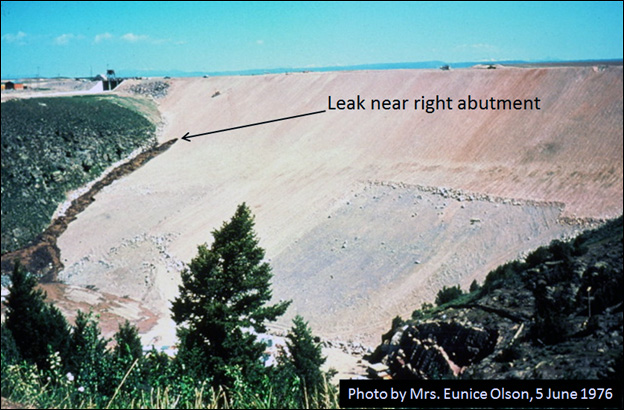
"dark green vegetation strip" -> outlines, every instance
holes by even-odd
[[[20,248],[33,241],[49,224],[56,207],[64,200],[67,191],[75,189],[96,178],[111,164],[127,156],[137,148],[155,143],[155,124],[132,107],[134,102],[115,96],[81,96],[77,97],[12,100],[2,104],[1,115],[1,134],[2,154],[1,177],[1,254]]]

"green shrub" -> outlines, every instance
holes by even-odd
[[[518,261],[513,261],[498,267],[488,274],[481,288],[481,294],[486,294],[495,289],[505,286],[514,286],[514,282],[520,284],[522,280],[520,274],[526,267],[526,265]]]
[[[535,267],[544,262],[549,261],[553,259],[553,255],[550,249],[550,247],[546,246],[541,246],[529,254],[526,259],[526,264],[530,267]]]
[[[4,369],[5,366],[14,364],[19,362],[21,358],[19,351],[11,332],[4,321],[1,326],[1,346],[2,368]]]
[[[19,352],[20,357],[24,359],[29,363],[35,363],[41,370],[49,367],[48,357],[51,352],[58,352],[64,357],[68,351],[69,333],[69,325],[60,311],[55,306],[45,303],[45,293],[37,288],[37,280],[35,276],[26,272],[19,263],[16,263],[11,277],[12,283],[9,289],[9,294],[6,301],[7,311],[5,324],[11,335]]]
[[[112,394],[113,387],[111,383],[112,374],[111,357],[110,353],[106,348],[108,340],[101,337],[97,319],[91,312],[87,313],[78,311],[71,337],[69,353],[67,357],[68,367],[69,371],[75,376],[77,382],[90,394],[100,393],[105,394]]]
[[[287,336],[288,357],[283,365],[292,370],[292,373],[297,376],[301,383],[302,390],[310,394],[315,394],[321,391],[325,381],[324,374],[320,367],[325,363],[326,358],[322,356],[322,348],[320,343],[316,342],[308,325],[301,316],[297,315],[293,321],[293,326]],[[304,397],[299,398],[303,401]]]
[[[437,294],[435,302],[437,307],[455,300],[460,297],[463,293],[459,285],[452,287],[444,287]]]
[[[144,361],[141,341],[138,334],[138,330],[136,326],[132,325],[126,320],[120,327],[113,337],[116,343],[112,353],[110,381],[111,385],[120,385],[123,381],[123,391],[136,393],[143,388],[142,381],[144,377],[141,370]]]
[[[469,291],[471,293],[480,291],[481,287],[477,282],[478,281],[474,280],[473,281],[470,286]]]

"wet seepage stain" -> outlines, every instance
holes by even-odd
[[[106,186],[139,168],[153,158],[169,149],[177,141],[177,137],[142,153],[131,160],[119,166],[93,185],[88,191],[73,201],[63,216],[58,217],[53,220],[46,230],[39,234],[32,243],[21,249],[4,254],[1,258],[1,271],[3,275],[12,273],[16,260],[29,272],[37,274],[43,282],[51,282],[56,281],[56,276],[64,267],[61,261],[60,251],[57,245],[57,239],[67,228],[70,223],[95,200],[94,196]]]

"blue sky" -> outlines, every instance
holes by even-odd
[[[508,60],[544,61],[551,60],[622,59],[623,39],[623,2],[550,2],[546,3],[502,2],[321,2],[1,2],[1,76],[5,78],[20,75],[65,76],[82,76],[103,72],[110,66],[122,74],[124,69],[142,70],[223,71],[285,67],[299,68],[380,63],[416,62],[435,60],[448,62]]]

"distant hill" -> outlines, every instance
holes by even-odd
[[[481,65],[500,65],[526,67],[531,66],[535,67],[540,66],[577,66],[602,64],[611,65],[622,65],[622,59],[608,59],[606,60],[547,61],[535,61],[513,60],[492,61],[448,62],[438,60],[419,62],[377,63],[313,67],[282,67],[236,70],[209,70],[203,71],[195,70],[191,71],[177,70],[141,70],[128,67],[116,70],[118,77],[169,77],[173,78],[180,77],[223,76],[241,76],[275,74],[299,72],[322,72],[368,70],[426,69],[436,69],[446,66],[453,69],[464,68]],[[33,78],[37,76],[17,73],[1,77],[5,79],[18,79]]]
[[[242,76],[289,73],[298,72],[321,72],[344,71],[373,70],[423,69],[438,69],[445,66],[454,69],[465,68],[480,65],[530,66],[578,66],[594,64],[622,65],[622,60],[592,60],[570,61],[533,61],[515,60],[460,62],[451,63],[443,61],[436,61],[389,63],[379,63],[336,66],[310,67],[283,67],[258,69],[211,71],[154,70],[140,70],[126,69],[118,70],[120,76],[131,77],[189,77],[212,76]]]

